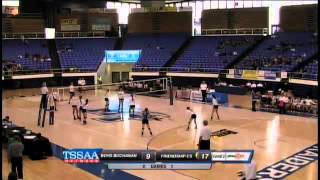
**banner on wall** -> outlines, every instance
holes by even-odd
[[[89,8],[88,11],[90,13],[117,13],[117,10],[115,9],[99,8]]]
[[[266,79],[275,80],[276,78],[276,72],[269,71],[265,71],[264,74],[264,78]]]
[[[141,54],[141,50],[106,50],[105,53],[105,59],[107,63],[136,63],[139,59]]]
[[[92,23],[92,31],[110,31],[111,29],[111,20],[108,18],[94,18],[96,19],[91,19]]]
[[[111,30],[111,26],[110,25],[100,24],[93,24],[92,27],[92,31],[110,31]]]
[[[66,19],[61,19],[60,22],[61,20],[61,25],[78,25],[78,19],[74,18],[70,18]]]
[[[282,78],[286,79],[287,77],[287,72],[281,72],[281,78]]]
[[[61,31],[80,31],[80,26],[78,22],[78,19],[74,18],[70,18],[66,19],[62,19],[60,20],[61,24]]]
[[[144,7],[144,12],[177,12],[177,8],[175,7],[146,7],[145,9]]]
[[[242,78],[244,79],[253,80],[257,80],[258,78],[258,74],[256,70],[243,70],[242,74]]]
[[[234,72],[234,77],[237,78],[241,78],[242,76],[243,70],[235,69]]]
[[[80,25],[61,25],[61,31],[80,31]]]

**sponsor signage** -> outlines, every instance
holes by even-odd
[[[92,30],[95,31],[110,31],[111,30],[111,26],[107,24],[93,24],[92,26]]]
[[[211,152],[211,156],[212,162],[216,162],[233,163],[250,163],[253,155],[253,151],[251,150],[244,150],[242,151],[221,151]]]
[[[69,163],[98,163],[100,162],[99,155],[101,154],[102,150],[103,149],[72,149],[70,150],[66,150],[62,152],[64,162]]]
[[[242,78],[244,79],[253,80],[257,80],[258,79],[257,75],[257,71],[255,70],[243,70],[242,74]]]
[[[73,18],[69,18],[67,19],[61,19],[61,25],[77,25],[78,23],[78,19]]]
[[[107,50],[109,51],[105,51],[105,58],[108,64],[109,63],[135,63],[139,60],[141,52],[141,50]]]
[[[264,74],[264,78],[267,79],[275,80],[276,78],[276,72],[270,71],[265,71]]]

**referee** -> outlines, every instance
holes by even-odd
[[[210,150],[210,138],[212,133],[211,131],[208,127],[208,122],[209,121],[205,120],[203,122],[204,127],[201,129],[200,134],[198,148],[199,146],[199,150]]]
[[[46,82],[43,82],[41,89],[41,95],[42,93],[41,100],[39,110],[38,122],[38,126],[40,126],[41,112],[42,108],[44,110],[42,123],[42,127],[44,127],[45,115],[46,115],[47,103],[47,99],[48,89],[46,85]]]

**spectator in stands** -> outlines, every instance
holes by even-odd
[[[253,91],[252,92],[252,111],[255,112],[256,110],[256,103],[260,98],[259,94],[257,92]]]
[[[253,81],[250,88],[252,89],[250,90],[255,92],[257,88],[257,86],[255,82]]]
[[[19,179],[23,179],[23,152],[24,146],[21,142],[20,138],[17,136],[14,137],[15,141],[10,144],[9,143],[8,150],[8,159],[10,163],[11,161],[11,171],[14,172],[19,172],[17,173]]]
[[[98,84],[102,84],[102,76],[98,76]]]
[[[307,112],[311,112],[312,106],[315,105],[316,105],[316,103],[308,97],[305,99],[306,110]]]
[[[257,91],[261,93],[263,93],[263,86],[262,82],[259,82],[257,85]]]
[[[286,103],[288,103],[288,98],[286,94],[284,93],[282,93],[279,99],[279,113],[281,114],[285,114],[286,112]]]
[[[202,102],[206,102],[206,97],[208,88],[206,82],[204,81],[202,81],[201,85],[200,83],[200,88],[202,95]]]
[[[249,89],[247,90],[251,89],[251,82],[249,80],[246,84],[246,87]]]

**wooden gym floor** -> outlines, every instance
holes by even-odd
[[[66,148],[92,148],[115,149],[146,149],[148,143],[150,149],[197,149],[197,143],[202,120],[210,118],[211,106],[202,104],[183,101],[175,101],[173,106],[168,105],[170,100],[144,96],[136,96],[136,106],[137,112],[146,106],[152,112],[158,112],[171,116],[160,121],[150,120],[150,125],[154,135],[150,136],[145,127],[145,135],[141,138],[141,122],[137,120],[128,120],[128,114],[124,113],[124,121],[103,122],[94,119],[102,118],[99,115],[88,113],[88,124],[85,126],[74,120],[71,111],[71,106],[65,101],[58,103],[58,110],[55,115],[55,126],[49,126],[47,120],[44,128],[37,127],[37,119],[40,96],[28,96],[39,92],[38,88],[33,90],[5,91],[2,97],[7,97],[17,94],[28,95],[24,97],[8,98],[3,100],[3,112],[2,116],[9,115],[11,120],[16,124],[30,129],[35,132],[40,132],[54,143]],[[220,120],[209,121],[209,126],[212,131],[227,129],[238,132],[238,134],[217,138],[212,138],[211,146],[216,150],[237,149],[253,149],[255,153],[254,157],[256,161],[258,170],[262,169],[318,142],[317,136],[318,130],[318,119],[283,115],[261,112],[252,112],[248,110],[228,107],[219,107]],[[155,180],[159,179],[205,179],[230,180],[237,179],[236,172],[242,170],[243,166],[238,164],[215,164],[211,170],[134,170],[124,171],[142,178]],[[100,178],[73,166],[66,164],[54,157],[42,161],[32,161],[25,158],[24,175],[26,180],[47,179],[98,179]],[[317,180],[317,161],[286,177],[290,180]],[[84,98],[89,98],[89,109],[102,109],[104,105],[104,91],[98,90],[85,92]],[[185,131],[188,118],[185,111],[187,106],[193,107],[197,114],[198,131],[194,129],[192,124],[190,131]],[[3,175],[8,174],[9,166],[6,160],[5,150],[1,152],[3,159],[2,165]],[[114,93],[111,99],[111,109],[117,109],[118,100]],[[128,106],[128,95],[123,103]]]

